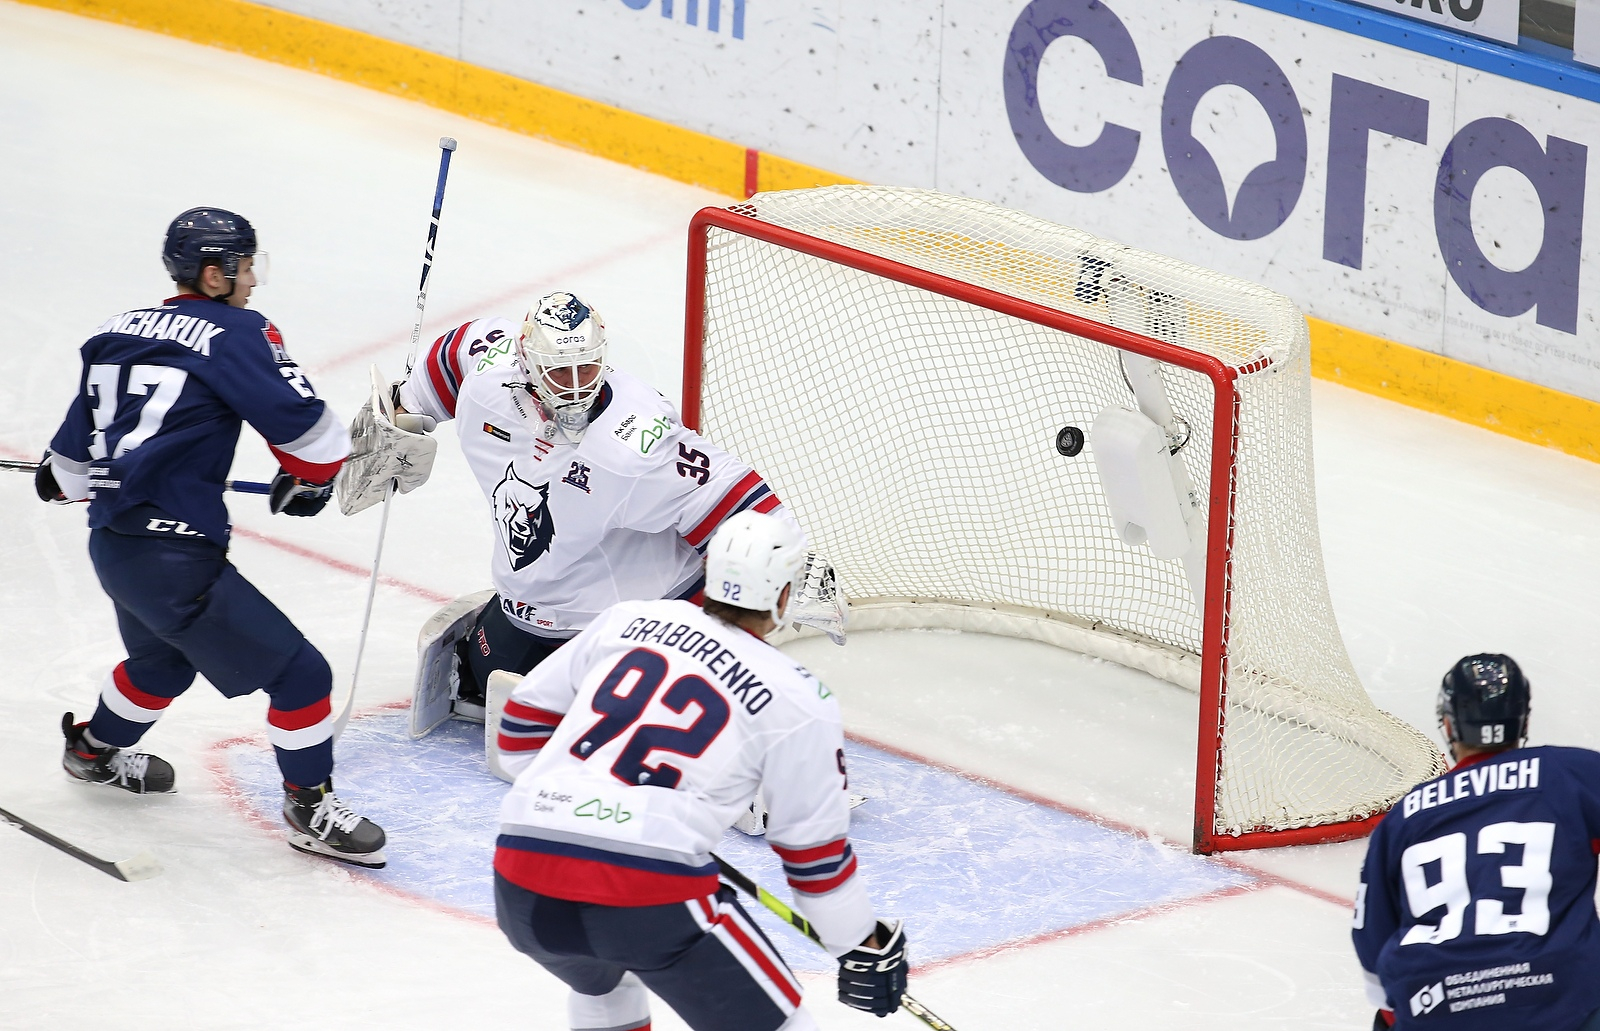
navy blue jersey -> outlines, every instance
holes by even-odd
[[[81,349],[83,368],[79,390],[51,444],[58,481],[69,497],[90,499],[90,525],[134,532],[182,525],[181,533],[198,533],[225,545],[230,526],[222,495],[242,423],[247,422],[265,438],[283,468],[300,478],[321,484],[332,478],[349,452],[349,435],[287,353],[277,329],[260,313],[193,295],[181,295],[158,306],[120,314],[99,327]]]
[[[1378,981],[1400,1028],[1438,1028],[1442,1031],[1517,1027],[1572,1031],[1600,1006],[1600,922],[1595,915],[1596,843],[1600,836],[1600,753],[1578,748],[1538,747],[1509,750],[1469,760],[1410,791],[1381,822],[1371,838],[1356,901],[1353,940],[1370,985]]]

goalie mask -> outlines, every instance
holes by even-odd
[[[589,415],[604,386],[605,328],[600,316],[572,293],[558,292],[542,296],[526,315],[518,345],[530,379],[531,390],[575,443],[588,426]]]
[[[705,597],[730,606],[770,614],[779,628],[787,625],[789,610],[800,589],[799,579],[806,565],[807,549],[799,531],[789,523],[774,516],[747,510],[731,517],[716,530],[707,548]],[[790,587],[790,605],[779,611],[780,598],[785,587]]]

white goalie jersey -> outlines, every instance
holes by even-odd
[[[701,551],[720,522],[745,508],[792,518],[755,470],[682,425],[676,409],[654,389],[625,373],[608,369],[598,411],[578,444],[570,443],[532,394],[516,346],[520,327],[505,318],[485,318],[461,326],[434,343],[399,393],[405,410],[457,423],[461,449],[489,503],[497,541],[491,575],[505,615],[516,625],[536,635],[561,638],[581,630],[610,605],[626,600],[693,597],[702,587]]]
[[[875,924],[847,831],[850,821],[841,722],[837,701],[820,681],[776,648],[686,602],[669,600],[616,605],[522,679],[505,705],[497,737],[500,764],[516,779],[502,806],[495,866],[500,875],[532,891],[560,898],[620,906],[659,905],[714,895],[718,871],[710,850],[761,789],[769,811],[767,841],[783,862],[797,904],[836,956],[862,942]]]

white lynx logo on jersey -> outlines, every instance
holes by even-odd
[[[494,488],[491,499],[495,519],[500,528],[513,571],[520,570],[533,563],[550,548],[554,534],[553,520],[547,505],[549,486],[532,484],[517,476],[513,464],[508,464],[503,478]]]

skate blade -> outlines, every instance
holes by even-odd
[[[386,867],[386,857],[381,849],[371,853],[361,854],[343,853],[331,848],[321,841],[311,836],[292,831],[287,838],[288,844],[296,850],[305,854],[363,868],[380,869]]]
[[[851,793],[849,796],[849,808],[853,810],[863,805],[869,800],[869,796]]]
[[[485,706],[457,700],[452,704],[451,719],[478,724],[486,724],[487,715]]]
[[[176,784],[164,791],[138,791],[130,789],[111,781],[94,781],[80,776],[63,766],[63,771],[68,777],[70,782],[77,785],[116,789],[135,796],[175,794],[177,790]]]

